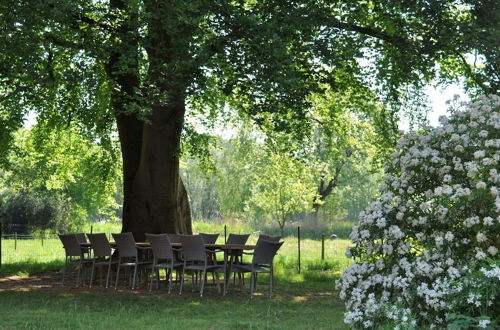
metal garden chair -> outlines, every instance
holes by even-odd
[[[77,237],[75,234],[60,234],[59,237],[63,245],[65,252],[65,263],[63,273],[62,285],[64,285],[64,282],[68,266],[71,264],[77,265],[77,273],[76,286],[78,287],[80,283],[80,279],[81,273],[83,268],[92,261],[84,258],[84,252],[81,247]]]
[[[171,291],[172,283],[172,274],[175,269],[179,269],[183,267],[183,263],[176,260],[172,246],[169,238],[167,234],[146,234],[147,240],[150,242],[153,253],[153,259],[152,272],[156,274],[156,287],[158,290],[159,282],[159,269],[165,269],[166,273],[167,280],[169,284],[168,289],[168,293],[172,292]],[[151,273],[150,290],[152,292],[153,280],[154,276]]]
[[[107,267],[106,285],[105,286],[107,289],[109,286],[109,282],[112,264],[116,264],[118,260],[113,260],[112,255],[112,249],[106,234],[102,233],[98,233],[94,234],[87,234],[90,241],[91,247],[93,251],[93,256],[91,274],[89,287],[92,287],[95,267]]]
[[[249,238],[250,234],[238,234],[230,233],[226,242],[227,245],[245,245]],[[242,251],[231,251],[230,256],[230,263],[231,265],[242,262]],[[243,285],[244,283],[244,277],[241,276],[241,273],[235,271],[234,274],[233,278],[233,282],[234,284],[237,272],[239,277],[240,283],[243,279]]]
[[[137,247],[135,240],[131,232],[116,234],[112,234],[113,237],[116,243],[116,247],[119,255],[115,285],[115,289],[117,289],[120,271],[121,267],[133,267],[134,269],[132,284],[132,289],[135,289],[137,281],[139,267],[144,267],[152,264],[150,261],[140,261],[139,256],[138,250],[143,248]]]
[[[215,264],[210,264],[208,261],[208,254],[214,253],[214,251],[206,249],[203,239],[200,235],[179,235],[182,244],[184,263],[181,277],[181,281],[179,294],[182,294],[182,290],[185,276],[185,271],[190,270],[196,272],[201,272],[200,297],[202,297],[206,280],[206,276],[207,272],[212,272],[219,273],[225,271],[223,266]],[[217,276],[217,285],[219,288],[219,280]]]
[[[257,273],[269,273],[269,296],[271,297],[273,288],[274,276],[274,270],[273,261],[276,254],[280,247],[282,246],[283,242],[273,242],[261,239],[257,242],[257,245],[253,253],[252,262],[248,264],[243,263],[235,264],[234,267],[236,271],[245,272],[249,272],[251,275],[250,292],[252,298],[257,282]],[[246,254],[252,254],[252,253],[243,253]]]

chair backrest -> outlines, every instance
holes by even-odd
[[[116,243],[116,247],[118,251],[120,257],[137,257],[137,249],[135,240],[131,232],[125,232],[127,233],[113,234],[112,235]]]
[[[76,235],[74,234],[60,234],[59,237],[63,245],[64,251],[65,249],[66,256],[82,256],[82,250],[79,242]]]
[[[182,248],[184,257],[184,260],[189,262],[194,261],[206,261],[207,256],[206,254],[205,247],[203,239],[200,235],[179,235],[182,244]]]
[[[245,245],[250,235],[248,234],[236,234],[230,233],[232,234],[229,234],[226,244],[238,244]]]
[[[75,234],[77,238],[77,239],[79,242],[80,243],[86,243],[88,242],[85,234],[83,233],[77,233]]]
[[[202,233],[198,234],[202,237],[204,243],[207,244],[215,244],[218,238],[219,234],[213,234]]]
[[[276,242],[268,241],[263,239],[259,239],[256,246],[254,253],[253,260],[253,264],[263,264],[272,265],[274,257],[281,246],[282,246],[283,242]]]
[[[112,250],[108,239],[105,233],[97,233],[95,234],[87,234],[88,239],[89,238],[91,246],[93,250],[95,258],[96,257],[102,257],[111,256],[112,254]]]
[[[171,260],[174,258],[170,240],[166,234],[146,234],[146,236],[151,245],[153,252],[153,256],[155,260],[162,259],[166,259]]]
[[[168,237],[171,243],[181,243],[179,236],[179,234],[167,234]]]

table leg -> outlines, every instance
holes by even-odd
[[[226,250],[224,250],[224,270],[225,272],[224,277],[223,294],[225,296],[227,292],[228,278],[228,251]]]

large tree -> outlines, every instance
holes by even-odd
[[[321,84],[326,83],[339,90],[348,82],[332,79],[339,72],[347,72],[357,81],[377,89],[379,96],[392,103],[395,111],[403,89],[409,85],[418,86],[435,77],[436,62],[457,71],[454,59],[464,59],[476,49],[485,54],[483,67],[491,68],[496,58],[490,44],[479,41],[483,25],[478,23],[489,1],[407,0],[341,2],[337,1],[227,0],[174,1],[152,0],[115,0],[103,1],[61,0],[30,1],[0,0],[0,132],[2,148],[8,146],[13,132],[22,125],[23,119],[30,110],[38,113],[40,122],[54,126],[75,122],[85,132],[106,146],[116,124],[122,152],[124,197],[123,231],[131,231],[140,239],[145,232],[189,232],[189,209],[185,192],[179,178],[179,158],[183,129],[188,141],[199,141],[193,128],[185,123],[186,110],[201,112],[212,118],[229,107],[251,118],[263,129],[287,131],[300,138],[305,130],[309,94],[321,91]],[[486,82],[466,63],[458,68],[472,76],[484,90],[495,88],[496,80]]]

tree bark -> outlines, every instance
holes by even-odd
[[[188,196],[187,191],[183,182],[179,176],[179,186],[178,205],[181,222],[180,220],[178,223],[177,233],[181,233],[192,234],[192,221],[190,205]]]
[[[156,233],[176,233],[181,227],[179,223],[181,221],[178,204],[179,188],[179,162],[178,155],[180,144],[180,132],[182,128],[182,122],[179,122],[179,118],[183,119],[184,111],[184,104],[182,100],[173,105],[153,107],[150,123],[145,123],[143,129],[141,156],[140,162],[133,180],[128,212],[123,216],[128,218],[128,227],[123,229],[133,232],[140,240],[145,232]]]
[[[312,208],[313,206],[313,211],[310,215],[310,217],[313,221],[315,225],[318,225],[318,218],[319,210],[322,204],[326,199],[338,185],[338,179],[342,168],[345,162],[341,162],[335,169],[335,173],[333,177],[328,182],[325,187],[325,178],[323,177],[321,178],[320,183],[318,187],[318,195],[313,201]]]
[[[191,233],[191,219],[187,194],[180,179],[178,154],[185,110],[183,93],[177,93],[167,105],[151,105],[151,115],[145,120],[139,119],[136,114],[126,112],[128,105],[140,106],[140,102],[136,96],[140,86],[138,56],[139,49],[137,23],[137,15],[131,13],[130,18],[122,23],[115,36],[117,41],[106,66],[107,73],[113,86],[111,100],[117,124],[123,160],[123,182],[124,192],[122,232],[132,232],[137,240],[144,240],[146,232],[153,233]],[[110,0],[111,7],[119,9],[130,9],[124,0]],[[150,65],[149,80],[154,83],[158,76],[155,65]],[[156,61],[157,65],[162,65],[161,61]]]

